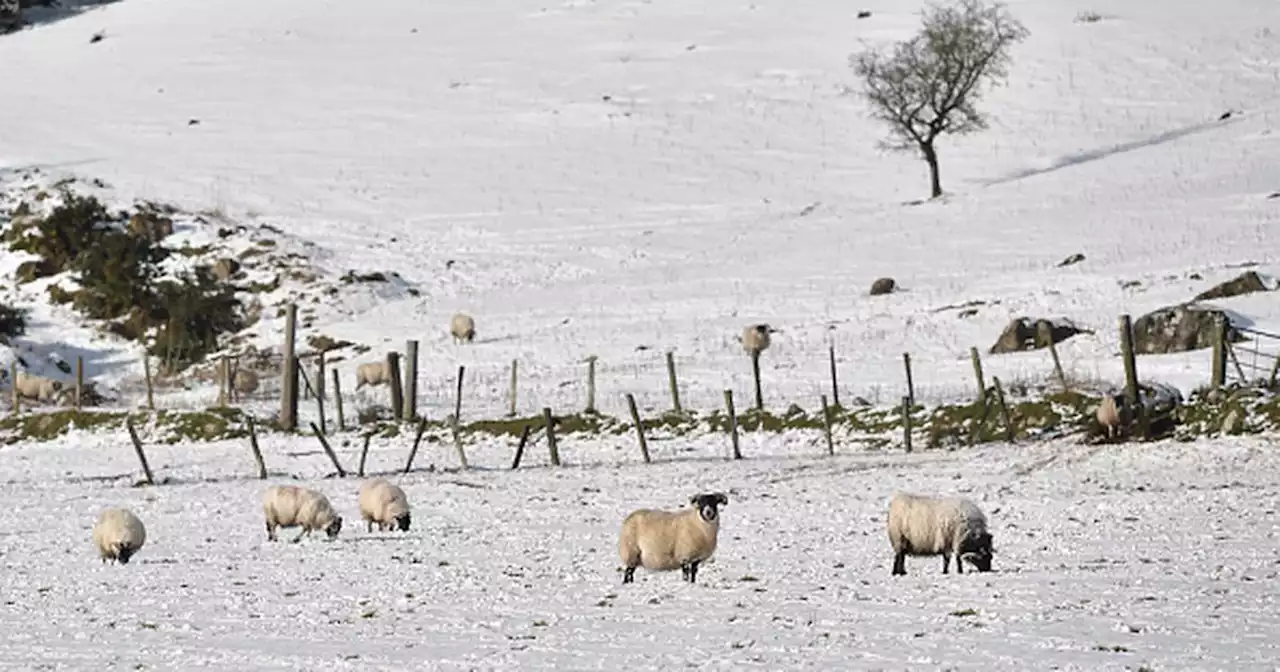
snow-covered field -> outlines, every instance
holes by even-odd
[[[747,392],[751,369],[734,338],[746,324],[762,320],[782,330],[763,362],[768,403],[813,405],[826,384],[828,338],[837,345],[847,395],[890,404],[904,394],[901,354],[911,352],[918,399],[929,402],[970,396],[969,346],[988,347],[1012,316],[1067,317],[1097,332],[1062,344],[1064,364],[1080,379],[1120,380],[1116,318],[1186,300],[1253,261],[1264,274],[1276,271],[1280,214],[1280,135],[1273,133],[1280,109],[1280,4],[1238,0],[1210,3],[1128,0],[1105,3],[1020,1],[1010,7],[1033,33],[1017,50],[1009,84],[988,95],[991,131],[940,145],[946,200],[907,206],[928,193],[923,162],[875,149],[884,130],[868,118],[845,59],[862,44],[905,37],[916,24],[914,2],[646,1],[461,3],[127,0],[0,38],[0,78],[14,104],[0,106],[0,163],[104,179],[117,199],[149,198],[274,226],[315,246],[307,253],[327,278],[351,271],[396,270],[422,294],[328,306],[312,331],[376,346],[367,361],[413,337],[423,341],[424,407],[444,414],[455,368],[468,365],[468,409],[481,417],[503,409],[509,362],[521,360],[523,411],[581,406],[585,356],[600,356],[601,409],[622,415],[622,392],[633,392],[645,407],[666,405],[664,350],[676,351],[687,406],[716,407],[726,386]],[[1143,375],[1190,389],[1208,377],[1208,352],[1141,358]],[[988,357],[988,371],[1007,380],[1044,378],[1050,369],[1045,352]],[[1266,294],[1220,302],[1259,327],[1280,331],[1278,302]],[[457,349],[446,336],[448,316],[460,308],[478,317],[479,344]],[[84,339],[77,347],[115,348],[57,321],[30,338]],[[905,291],[888,297],[866,296],[872,279],[893,275]],[[280,322],[271,311],[256,331],[264,344],[278,343]],[[134,354],[126,366],[102,367],[100,379],[141,373]],[[1074,252],[1087,256],[1080,265],[1056,266]],[[1094,24],[1075,20],[1089,9],[1102,13]],[[978,314],[960,318],[961,306],[976,301]]]
[[[549,469],[539,453],[517,473],[501,469],[511,446],[474,451],[475,470],[394,476],[415,504],[413,526],[408,533],[367,533],[357,519],[357,479],[325,479],[328,465],[311,440],[268,440],[263,447],[274,482],[297,482],[324,490],[347,521],[336,542],[266,543],[259,501],[265,483],[247,478],[252,464],[242,443],[152,448],[152,463],[169,485],[132,489],[137,473],[130,450],[123,441],[83,436],[71,441],[1,450],[0,589],[0,667],[7,669],[377,669],[485,670],[858,669],[1272,669],[1279,658],[1280,605],[1276,593],[1280,455],[1269,440],[1244,440],[1095,447],[1064,443],[911,454],[857,452],[815,459],[815,446],[777,437],[750,443],[748,460],[723,462],[724,442],[697,444],[694,456],[642,466],[602,453],[589,443],[562,447],[570,466]],[[996,541],[995,572],[941,575],[937,558],[908,560],[908,577],[890,577],[891,553],[883,527],[887,498],[898,485],[921,491],[966,493],[988,511]],[[681,505],[692,493],[727,492],[718,552],[692,587],[673,574],[637,573],[637,582],[623,587],[616,552],[617,527],[631,507]],[[99,564],[89,527],[102,506],[130,506],[148,525],[148,543],[127,567]],[[393,469],[402,461],[404,445],[374,445],[371,470]]]
[[[940,144],[945,199],[929,203],[923,163],[875,149],[884,130],[868,119],[845,59],[861,46],[909,36],[919,2],[668,0],[402,2],[124,0],[0,37],[0,190],[18,189],[36,167],[49,181],[72,174],[118,205],[146,198],[267,232],[330,284],[348,272],[397,272],[402,280],[306,304],[317,316],[299,338],[320,334],[372,345],[376,351],[339,365],[348,386],[356,363],[421,340],[421,409],[435,419],[450,411],[453,373],[467,366],[466,421],[505,411],[508,364],[520,361],[520,412],[582,407],[586,356],[600,356],[598,407],[619,416],[626,391],[646,409],[667,408],[664,352],[675,350],[686,407],[718,408],[725,387],[748,394],[751,367],[733,338],[754,321],[780,329],[762,363],[767,404],[812,407],[827,385],[827,342],[840,354],[843,397],[891,403],[905,392],[901,353],[911,353],[917,398],[928,403],[971,396],[970,346],[988,347],[1012,317],[1066,317],[1092,330],[1058,346],[1072,376],[1108,384],[1122,378],[1115,318],[1181,302],[1248,267],[1275,275],[1280,258],[1280,72],[1280,3],[1245,0],[1017,0],[1009,6],[1033,33],[1017,50],[1009,84],[988,95],[989,132]],[[545,468],[540,448],[520,472],[508,472],[509,444],[469,446],[473,469],[456,473],[448,450],[432,444],[418,462],[440,468],[399,478],[417,507],[409,534],[367,534],[356,519],[356,480],[324,479],[328,465],[312,438],[263,437],[272,477],[324,488],[349,521],[337,543],[267,544],[244,442],[150,447],[163,486],[140,489],[126,438],[78,433],[49,443],[0,448],[0,667],[26,669],[880,669],[1266,669],[1280,661],[1275,583],[1279,457],[1270,438],[1095,447],[1064,442],[906,455],[850,449],[828,459],[809,433],[746,435],[743,462],[724,462],[724,437],[679,438],[654,447],[658,462],[643,467],[613,439],[565,441],[566,468]],[[996,573],[941,577],[935,559],[909,562],[910,577],[892,579],[883,510],[893,489],[968,493],[988,510],[997,539]],[[621,587],[614,544],[620,518],[637,506],[675,506],[708,489],[728,492],[720,550],[692,587],[670,573]],[[138,349],[80,324],[32,282],[0,298],[34,310],[20,350],[85,356],[89,377],[138,403]],[[88,530],[102,506],[129,505],[148,523],[149,543],[129,567],[100,566]],[[1208,379],[1209,352],[1140,357],[1141,375],[1189,389]],[[986,372],[1009,381],[1046,378],[1047,353],[986,356]],[[1216,301],[1249,324],[1280,333],[1276,293]],[[455,347],[445,330],[456,309],[477,316],[478,342]],[[407,438],[375,442],[371,471],[402,465]],[[262,346],[278,343],[282,321],[269,309],[250,334]],[[207,389],[160,399],[160,406],[209,404]],[[878,276],[894,276],[903,292],[866,296]],[[263,414],[275,403],[269,386],[250,408]],[[212,233],[185,229],[176,236],[198,244]],[[347,390],[358,406],[383,393]]]

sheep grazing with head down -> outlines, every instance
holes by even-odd
[[[357,367],[356,376],[357,380],[356,389],[359,389],[365,385],[377,386],[378,385],[390,383],[390,375],[385,361],[380,361],[361,364]]]
[[[992,536],[987,530],[986,517],[976,504],[967,499],[958,497],[936,498],[899,492],[892,497],[889,507],[887,531],[894,552],[893,575],[906,575],[905,560],[907,556],[943,556],[943,574],[947,573],[953,555],[957,572],[963,574],[962,559],[970,562],[981,572],[990,571],[993,551]]]
[[[367,525],[367,531],[372,532],[373,524],[377,524],[380,531],[390,529],[409,530],[411,517],[406,495],[402,489],[384,479],[376,479],[364,482],[359,492],[359,506],[361,514]]]
[[[63,388],[63,384],[59,381],[44,377],[33,375],[25,371],[18,371],[14,385],[21,397],[42,402],[53,402],[57,400],[60,392]]]
[[[464,313],[457,313],[452,317],[450,325],[450,330],[455,343],[462,342],[470,343],[474,340],[475,334],[475,326],[474,319],[470,316]]]
[[[699,565],[716,551],[719,526],[719,507],[727,505],[728,497],[721,493],[696,494],[690,498],[691,508],[675,511],[640,509],[632,512],[623,521],[619,541],[619,554],[625,569],[623,584],[634,582],[635,568],[642,566],[651,571],[667,571],[680,567],[685,581],[695,583]]]
[[[145,527],[139,518],[126,508],[109,508],[102,511],[92,531],[92,538],[100,554],[102,562],[112,561],[121,564],[127,564],[132,556],[145,545],[146,537]]]
[[[758,356],[771,346],[771,339],[770,335],[774,330],[767,324],[757,324],[746,327],[743,332],[740,339],[745,351],[752,356]]]
[[[314,530],[324,530],[330,540],[336,539],[341,529],[344,520],[334,510],[328,499],[318,491],[287,485],[276,485],[268,488],[263,497],[263,503],[268,540],[277,541],[276,528],[281,527],[291,527],[302,526],[302,531],[292,541],[297,544],[305,535],[309,537]]]

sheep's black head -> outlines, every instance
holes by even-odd
[[[406,512],[395,518],[399,531],[409,531],[411,520],[411,516],[410,512]]]
[[[961,558],[967,561],[981,572],[991,571],[993,555],[993,538],[989,532],[983,532],[966,539],[961,549]]]
[[[715,521],[718,517],[718,507],[727,505],[728,501],[727,496],[721,493],[706,493],[692,496],[690,499],[690,503],[699,510],[701,517],[708,522]]]
[[[325,531],[329,539],[332,540],[338,536],[342,527],[343,521],[342,516],[334,516],[330,523],[325,527]]]
[[[129,561],[134,552],[133,548],[127,545],[121,545],[117,551],[117,561],[121,564],[128,564]]]

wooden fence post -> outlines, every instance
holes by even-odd
[[[77,356],[75,384],[75,406],[77,410],[81,410],[83,402],[84,380],[84,365],[83,356]]]
[[[417,453],[427,427],[427,419],[423,417],[418,420],[418,426],[412,446],[404,469],[404,473],[409,473]]]
[[[154,411],[155,407],[154,400],[154,386],[152,373],[150,363],[150,356],[144,349],[143,359],[146,388],[147,409]]]
[[[1225,385],[1226,367],[1225,320],[1220,315],[1215,318],[1212,339],[1212,355],[1211,386],[1219,389]]]
[[[21,399],[19,391],[19,386],[17,382],[18,368],[16,357],[11,363],[10,372],[10,378],[12,390],[12,410],[14,415],[21,414]]]
[[[554,418],[552,414],[552,410],[548,407],[544,407],[542,410],[548,444],[550,458],[552,466],[559,466],[561,465],[556,438],[554,430]]]
[[[1137,421],[1140,436],[1145,438],[1147,434],[1147,415],[1141,403],[1140,390],[1133,341],[1133,335],[1131,322],[1129,314],[1124,314],[1119,317],[1120,341],[1126,380],[1126,403],[1132,412]]]
[[[522,431],[517,447],[512,464],[511,469],[514,470],[518,468],[520,463],[533,426],[532,424],[525,424]]]
[[[993,386],[1002,421],[1006,428],[1006,440],[1013,443],[1016,439],[1016,431],[1012,420],[1012,416],[1005,399],[1001,383],[998,377],[993,377]]]
[[[724,396],[729,422],[731,440],[732,456],[734,460],[743,459],[740,450],[738,426],[733,397],[733,393],[731,389],[725,389]]]
[[[586,359],[587,367],[587,399],[585,412],[589,414],[596,414],[596,367],[597,355],[591,355]]]
[[[752,370],[754,385],[755,405],[756,411],[763,411],[764,409],[759,361],[761,354],[758,350],[752,350],[751,355]]]
[[[262,480],[267,479],[268,475],[265,464],[258,441],[255,422],[253,416],[246,416],[247,427],[249,431],[249,443],[251,451],[258,469],[258,478]]]
[[[829,343],[829,363],[831,384],[832,404],[839,409],[840,405],[838,388],[837,367],[834,343]]]
[[[510,401],[509,417],[515,417],[517,413],[518,367],[518,360],[513,359],[511,366],[510,393],[509,395]]]
[[[218,373],[218,398],[217,403],[219,407],[226,407],[229,399],[229,391],[231,387],[230,378],[230,361],[225,355],[218,359],[217,367]]]
[[[358,470],[358,476],[362,479],[365,475],[366,462],[372,436],[372,431],[365,433],[363,443]]]
[[[1038,328],[1040,338],[1046,343],[1052,358],[1055,374],[1064,393],[1070,391],[1070,389],[1059,356],[1053,336],[1052,326],[1048,322],[1040,321]]]
[[[909,406],[914,406],[915,398],[915,393],[912,372],[911,361],[909,353],[903,352],[903,359],[906,377],[907,393],[907,397]]]
[[[133,424],[132,419],[126,416],[125,424],[136,453],[144,473],[145,480],[148,485],[155,485],[155,479],[144,451],[143,445]]]
[[[830,409],[825,395],[820,396],[823,416],[824,432],[828,450],[828,456],[834,456],[834,447]]]
[[[676,414],[682,414],[683,410],[680,401],[678,381],[677,377],[673,351],[667,351],[666,356],[670,392],[672,400],[673,409]]]
[[[297,309],[296,304],[290,303],[286,308],[284,343],[282,350],[283,370],[281,388],[281,401],[280,426],[285,431],[293,431],[297,429],[298,407],[298,370],[295,350]]]
[[[339,432],[345,431],[345,424],[343,403],[339,373],[337,369],[332,369],[331,371],[333,386],[333,396],[335,404],[337,427]]]
[[[626,398],[632,420],[636,430],[642,457],[645,463],[650,463],[651,461],[643,426],[634,397],[631,393],[627,393]]]
[[[406,420],[413,421],[417,416],[418,374],[419,340],[408,340],[406,344],[405,379],[403,383],[403,402],[404,408],[403,415]]]
[[[979,352],[977,348],[971,346],[970,351],[971,360],[978,387],[978,400],[985,406],[987,400],[986,389],[982,365]]]
[[[310,427],[327,455],[333,464],[339,477],[346,477],[347,474],[341,465],[335,452],[334,452],[325,435],[315,423],[310,423]]]
[[[317,372],[315,377],[316,389],[315,388],[316,395],[318,418],[318,423],[322,430],[327,432],[327,428],[325,412],[325,384],[326,382],[325,351],[319,351],[317,357]]]
[[[903,396],[901,402],[901,411],[904,439],[904,449],[907,454],[913,452],[912,439],[912,404],[910,396]]]
[[[392,351],[387,353],[385,366],[389,375],[390,404],[394,420],[398,422],[403,420],[403,393],[400,368],[400,356],[398,352]]]

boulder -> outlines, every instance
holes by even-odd
[[[1030,319],[1025,317],[1018,317],[1009,323],[989,351],[992,355],[1045,348],[1051,343],[1056,344],[1080,333],[1092,333],[1078,327],[1067,320]]]
[[[1227,298],[1257,292],[1277,290],[1278,283],[1273,278],[1265,278],[1252,270],[1246,272],[1235,278],[1215,286],[1195,296],[1194,301],[1200,301]]]
[[[1220,317],[1226,318],[1224,311],[1188,304],[1182,304],[1158,309],[1138,318],[1132,325],[1134,354],[1159,354],[1190,351],[1213,346],[1215,320]],[[1228,321],[1227,335],[1230,342],[1238,342],[1245,339]]]
[[[896,290],[897,286],[895,280],[889,277],[883,277],[875,280],[872,284],[870,290],[870,295],[873,296],[889,294]]]
[[[1086,258],[1084,254],[1080,253],[1075,253],[1070,255],[1057,264],[1058,267],[1065,267],[1083,262]]]

